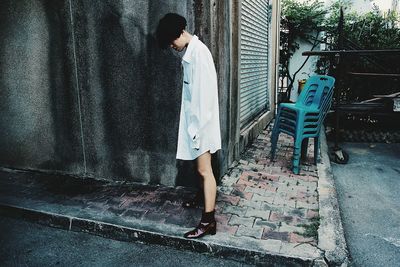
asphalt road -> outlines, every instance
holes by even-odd
[[[228,267],[252,266],[230,260],[211,257],[207,255],[200,254],[187,251],[182,251],[163,246],[142,244],[138,243],[122,242],[104,238],[88,234],[62,230],[15,219],[0,217],[0,266],[4,267],[13,266],[86,266],[119,266],[164,266],[188,266],[193,267],[197,266],[201,267],[208,266],[230,266]]]
[[[352,258],[352,265],[365,267],[394,266],[400,266],[400,144],[345,143],[340,146],[349,153],[350,159],[347,165],[332,164],[333,171],[347,244]]]

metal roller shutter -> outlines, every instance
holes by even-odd
[[[269,40],[270,16],[269,12],[270,6],[269,0],[242,0],[240,16],[240,125],[242,128],[255,117],[262,112],[268,109],[269,101],[268,85],[269,51]]]

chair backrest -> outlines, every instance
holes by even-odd
[[[295,105],[307,108],[320,110],[322,107],[326,107],[326,99],[330,102],[333,92],[333,88],[335,80],[333,77],[324,75],[315,75],[308,78],[304,87]]]

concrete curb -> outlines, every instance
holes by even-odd
[[[318,232],[318,247],[324,252],[326,261],[329,266],[347,266],[349,263],[349,255],[344,235],[344,232],[342,224],[337,196],[329,156],[329,152],[324,128],[321,128],[320,143],[321,161],[317,164],[319,179],[318,185],[319,203],[320,226]]]
[[[348,264],[348,255],[342,227],[334,183],[328,155],[328,149],[324,132],[321,131],[321,160],[313,170],[318,171],[319,181],[315,180],[313,190],[318,190],[318,203],[320,219],[320,226],[318,232],[318,245],[305,242],[299,243],[290,243],[272,239],[258,240],[249,236],[236,236],[217,233],[215,236],[207,236],[199,240],[191,240],[183,238],[181,234],[190,229],[175,223],[170,224],[128,216],[126,219],[113,212],[104,214],[95,209],[82,210],[80,205],[71,207],[75,202],[54,202],[50,199],[32,197],[35,193],[42,194],[43,184],[37,187],[27,188],[22,185],[4,182],[5,189],[16,185],[15,190],[9,193],[4,189],[4,194],[0,198],[0,215],[22,219],[70,231],[84,232],[118,240],[132,242],[142,242],[152,244],[158,244],[207,254],[219,257],[224,257],[251,264],[273,266],[344,266]],[[28,184],[33,181],[23,177]],[[24,196],[26,190],[33,194]],[[37,190],[32,192],[32,188]]]
[[[169,246],[181,249],[202,253],[206,253],[213,256],[232,259],[238,261],[259,266],[319,266],[320,258],[316,259],[289,256],[285,255],[268,253],[260,251],[248,250],[229,245],[223,245],[201,240],[191,240],[176,236],[172,236],[144,230],[92,220],[79,218],[70,216],[30,209],[13,205],[0,203],[0,215],[29,221],[65,230],[79,232],[84,232],[112,239],[129,242],[139,242]]]

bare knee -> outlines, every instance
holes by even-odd
[[[204,179],[210,177],[212,177],[213,174],[211,168],[203,167],[198,167],[197,170],[200,176]]]

